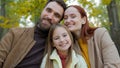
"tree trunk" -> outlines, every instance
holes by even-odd
[[[1,2],[1,8],[0,15],[5,16],[5,0],[0,0]]]
[[[0,7],[0,16],[6,17],[5,16],[5,0],[0,0],[1,4],[0,5],[1,9]],[[0,27],[0,39],[1,39],[5,30],[4,29]],[[0,20],[0,23],[4,22]]]
[[[118,13],[117,6],[115,0],[112,0],[112,1],[107,7],[108,12],[109,20],[112,24],[110,27],[110,33],[112,38],[115,43],[117,48],[118,48],[119,53],[120,55],[120,27]]]

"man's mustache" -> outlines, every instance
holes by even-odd
[[[51,18],[50,20],[47,16],[46,18],[42,18],[42,20],[47,20],[51,25],[52,23],[51,22]]]

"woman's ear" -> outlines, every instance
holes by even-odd
[[[85,15],[82,19],[82,24],[85,24],[86,23],[86,19]]]

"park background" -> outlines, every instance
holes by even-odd
[[[40,15],[42,10],[45,5],[45,3],[49,0],[0,0],[0,39],[4,36],[9,29],[15,27],[26,27],[24,28],[34,27],[34,26]],[[81,6],[86,9],[84,10],[87,12],[90,24],[90,26],[105,27],[109,32],[111,36],[111,37],[115,43],[117,48],[119,52],[120,55],[120,0],[64,0],[68,6],[69,5],[76,4]]]

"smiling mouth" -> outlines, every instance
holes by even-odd
[[[71,25],[66,26],[69,28],[73,26]]]
[[[53,24],[51,22],[51,19],[45,18],[43,18],[43,22],[44,21],[49,24]]]
[[[60,47],[65,47],[66,45],[65,43],[64,45],[60,45]]]
[[[65,46],[70,43],[67,42],[60,45],[61,46]]]
[[[44,19],[43,21],[42,19],[42,24],[45,25],[51,25],[51,24],[48,20]]]

